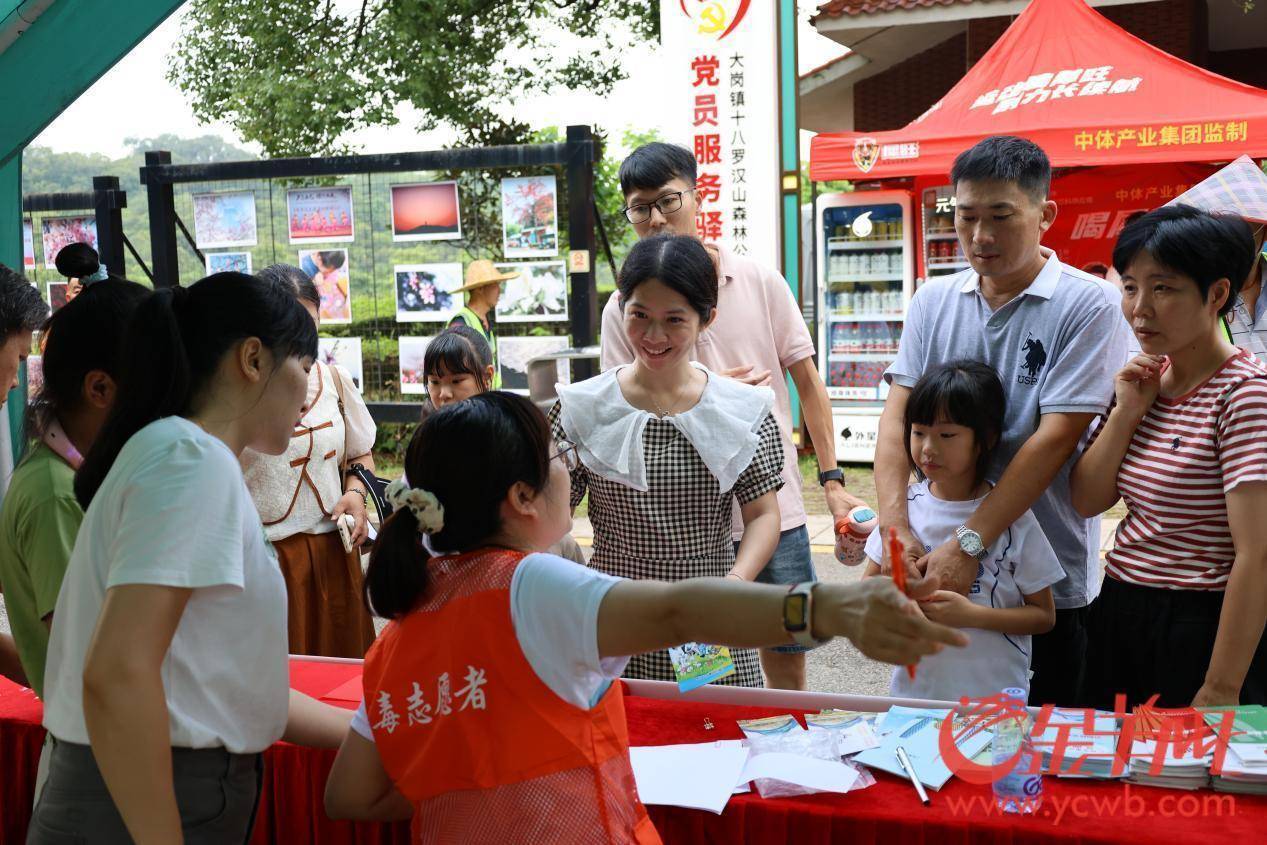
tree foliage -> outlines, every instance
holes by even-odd
[[[204,122],[227,121],[248,141],[258,142],[269,157],[348,153],[345,137],[361,128],[395,124],[398,106],[415,108],[421,132],[442,127],[456,132],[459,146],[523,143],[531,129],[515,115],[514,106],[528,96],[547,91],[583,90],[605,95],[625,74],[634,48],[658,38],[657,5],[616,0],[319,0],[191,0],[180,43],[170,57],[168,77],[190,97],[195,115]],[[563,56],[557,46],[561,38],[579,39],[580,47]]]

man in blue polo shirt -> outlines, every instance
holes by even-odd
[[[956,203],[955,228],[972,269],[928,282],[912,298],[897,358],[885,374],[891,388],[880,422],[875,468],[881,528],[896,527],[908,550],[907,566],[938,576],[944,588],[966,593],[976,576],[981,556],[1027,509],[1032,509],[1061,562],[1066,577],[1052,587],[1058,617],[1053,631],[1033,637],[1031,703],[1075,704],[1085,655],[1085,615],[1099,588],[1099,521],[1082,519],[1072,507],[1068,478],[1091,419],[1107,411],[1113,392],[1113,376],[1126,361],[1129,332],[1120,308],[1120,294],[1111,284],[1065,265],[1039,245],[1055,218],[1057,205],[1048,198],[1051,169],[1046,154],[1032,142],[1016,137],[991,137],[959,155],[952,171]],[[1007,398],[1004,433],[988,475],[997,485],[953,538],[924,542],[911,531],[905,509],[909,471],[903,420],[909,390],[928,368],[956,359],[973,359],[993,365],[1002,378]]]

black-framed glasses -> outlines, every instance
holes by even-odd
[[[550,460],[561,459],[565,467],[569,473],[576,471],[580,465],[579,457],[576,445],[567,439],[559,439],[554,441],[555,452],[550,456]]]
[[[643,223],[650,219],[653,205],[663,215],[667,216],[680,210],[683,204],[683,195],[688,191],[678,191],[661,196],[651,203],[641,203],[626,206],[623,211],[630,223],[635,225]]]

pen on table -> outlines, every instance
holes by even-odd
[[[904,565],[904,556],[905,550],[902,542],[898,539],[896,529],[891,527],[888,538],[892,576],[896,586],[903,595],[908,595],[906,576]],[[914,680],[916,669],[915,664],[908,664],[906,667],[909,679]]]
[[[930,805],[930,800],[926,791],[923,785],[918,778],[909,758],[904,749],[901,745],[896,745],[896,755],[902,767],[906,772],[922,803],[926,806]]]

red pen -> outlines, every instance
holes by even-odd
[[[908,595],[906,575],[904,565],[904,546],[898,538],[895,528],[890,527],[888,539],[891,564],[892,576],[896,586],[904,595]],[[916,664],[908,664],[906,668],[910,679],[915,679]]]

